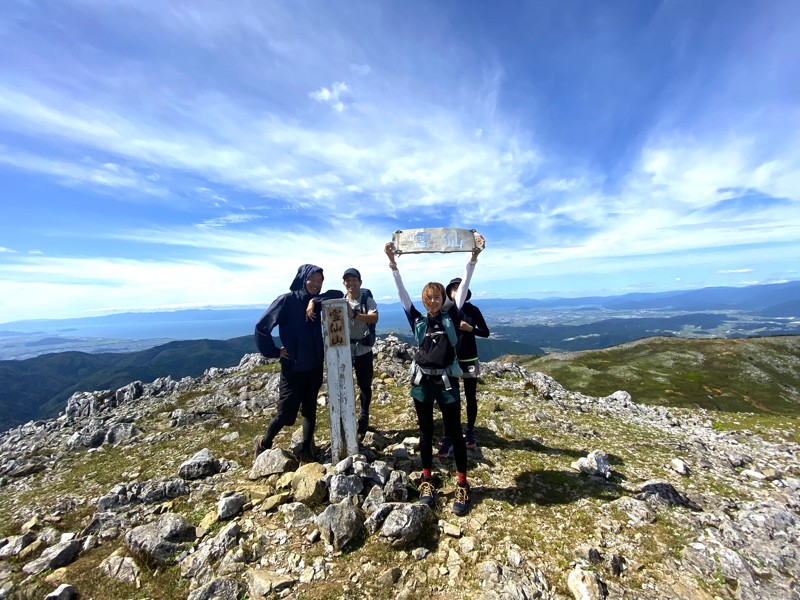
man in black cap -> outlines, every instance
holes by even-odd
[[[372,385],[374,369],[373,362],[373,347],[375,340],[375,325],[379,318],[377,305],[370,291],[363,287],[360,272],[354,268],[348,268],[343,275],[343,284],[347,291],[348,310],[351,350],[359,395],[360,409],[357,432],[360,439],[366,433],[369,422],[369,412],[372,396]]]

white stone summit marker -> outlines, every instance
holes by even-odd
[[[357,427],[355,408],[355,400],[349,330],[349,321],[347,317],[347,299],[332,299],[322,301],[322,322],[326,361],[331,435],[331,456],[334,464],[348,456],[358,454]]]

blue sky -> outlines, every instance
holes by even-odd
[[[340,287],[343,269],[355,265],[378,299],[397,299],[381,247],[396,229],[452,226],[478,229],[488,240],[471,286],[476,298],[602,295],[800,280],[800,2],[788,1],[690,0],[671,1],[403,2],[88,0],[33,1],[3,0],[0,17],[0,322],[201,306],[265,305],[287,288],[299,264],[310,262],[324,267],[327,287]],[[400,266],[410,291],[459,275],[467,254],[402,256]]]

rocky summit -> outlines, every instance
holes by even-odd
[[[506,362],[485,363],[480,383],[476,449],[468,451],[472,506],[464,517],[452,514],[456,472],[452,460],[433,458],[438,495],[433,507],[418,503],[419,461],[416,421],[408,391],[409,347],[391,336],[375,344],[375,393],[370,427],[356,456],[331,462],[326,397],[320,395],[316,460],[299,460],[296,427],[284,429],[272,449],[253,458],[253,439],[271,419],[278,396],[278,366],[256,354],[245,355],[237,367],[207,370],[201,377],[132,383],[121,389],[75,393],[58,419],[28,423],[0,434],[0,598],[96,599],[141,598],[239,599],[274,598],[699,599],[800,599],[800,453],[797,418],[640,405],[623,390],[602,398],[571,392],[549,377]]]

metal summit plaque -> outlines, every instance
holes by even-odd
[[[392,237],[396,254],[470,252],[477,247],[474,234],[475,230],[459,228],[418,228],[418,229],[396,230]]]

